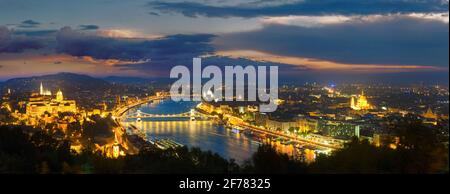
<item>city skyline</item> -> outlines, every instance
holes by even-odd
[[[302,191],[304,186],[315,189],[336,181],[300,175],[311,174],[449,174],[449,0],[128,0],[0,0],[0,174],[153,174],[157,180],[144,180],[150,189],[186,191],[277,191],[280,187]],[[366,187],[383,189],[398,184],[396,179],[362,185]],[[344,183],[332,188],[353,188],[348,179],[341,179]],[[321,186],[303,184],[303,177]],[[108,187],[128,184],[115,180]],[[78,184],[67,182],[71,187],[78,188]],[[130,188],[140,185],[135,181]],[[90,184],[99,185],[97,179]]]
[[[33,146],[39,146],[38,138],[47,137],[44,141],[57,141],[56,147],[66,142],[64,149],[70,152],[70,160],[61,157],[60,162],[69,162],[73,169],[61,168],[57,163],[52,165],[52,172],[91,173],[88,169],[79,169],[79,162],[89,164],[81,158],[88,153],[102,154],[101,158],[96,159],[118,164],[133,158],[146,164],[135,169],[133,163],[105,169],[94,164],[95,173],[114,169],[118,173],[188,173],[199,172],[195,169],[189,170],[189,165],[198,165],[198,154],[207,154],[203,157],[220,160],[224,163],[199,168],[208,172],[235,173],[239,172],[300,173],[330,172],[335,173],[412,173],[416,172],[435,173],[445,173],[448,165],[448,87],[420,85],[403,86],[383,84],[340,84],[300,83],[281,86],[276,100],[277,110],[273,112],[265,112],[257,105],[261,102],[241,101],[172,101],[167,83],[155,82],[142,83],[100,79],[78,74],[65,73],[38,77],[16,79],[5,82],[0,90],[3,94],[0,100],[0,132],[5,133],[1,138],[7,139],[12,136],[11,132],[16,131],[29,135],[30,140],[20,139],[13,141],[0,140],[0,144],[21,149],[20,143],[29,143]],[[151,169],[158,164],[145,162],[145,157],[169,157],[161,160],[166,169]],[[27,172],[47,173],[46,164],[30,162],[37,167]],[[283,163],[295,162],[295,166],[283,167],[265,161],[278,160]],[[370,149],[368,160],[361,160],[359,148]],[[11,164],[7,172],[24,172],[26,168],[15,169],[16,164]],[[425,151],[412,151],[410,146],[425,146]],[[417,158],[432,153],[430,161]],[[262,171],[257,165],[266,165],[272,170]],[[17,154],[2,147],[2,153]],[[335,160],[341,156],[347,166]],[[188,161],[172,164],[166,161]],[[416,161],[424,166],[415,168]],[[222,171],[213,170],[223,165]],[[326,166],[328,162],[333,162],[331,168]],[[325,165],[316,170],[316,165]],[[188,150],[188,155],[180,154]],[[367,168],[359,165],[370,165]],[[247,163],[251,165],[247,171]]]
[[[390,1],[380,0],[368,2],[362,1],[338,1],[328,0],[319,2],[290,0],[286,1],[165,1],[76,1],[18,1],[0,0],[3,5],[0,10],[0,80],[65,72],[79,73],[99,77],[111,76],[152,77],[167,78],[171,67],[178,65],[189,65],[193,57],[202,57],[205,64],[222,65],[280,65],[280,74],[284,77],[299,78],[305,80],[344,80],[351,76],[355,82],[367,79],[412,82],[420,81],[445,84],[448,80],[448,0],[414,1]]]

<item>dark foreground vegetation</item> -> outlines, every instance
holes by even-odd
[[[272,147],[264,145],[246,162],[240,166],[232,160],[227,160],[214,153],[202,151],[196,148],[189,149],[185,148],[164,151],[152,148],[142,149],[139,154],[112,159],[93,152],[89,148],[78,154],[71,151],[69,141],[57,140],[45,132],[41,131],[28,135],[26,128],[21,126],[10,127],[4,126],[0,127],[0,173],[268,173],[272,174],[277,173],[285,174],[290,173],[448,173],[448,147],[441,142],[434,131],[424,127],[419,123],[409,122],[397,126],[395,130],[400,138],[400,143],[396,150],[385,147],[375,147],[366,141],[359,141],[355,139],[346,145],[344,149],[335,152],[330,156],[319,156],[314,163],[308,164],[299,161],[291,160],[288,156],[277,153]]]

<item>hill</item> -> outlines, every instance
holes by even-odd
[[[54,92],[60,89],[64,92],[77,93],[87,91],[102,91],[110,89],[112,85],[104,80],[98,79],[85,75],[76,74],[72,73],[60,73],[56,74],[40,76],[36,76],[24,78],[17,78],[11,79],[3,83],[3,89],[10,88],[15,91],[24,92],[39,92],[40,83],[43,83],[44,87],[50,91]]]

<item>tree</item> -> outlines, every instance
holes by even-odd
[[[307,171],[306,164],[291,158],[288,155],[277,152],[272,146],[267,144],[262,144],[258,149],[253,155],[250,160],[245,162],[244,167],[244,172],[251,173],[274,174],[302,173],[304,173]]]
[[[0,123],[12,123],[16,121],[18,120],[12,116],[10,111],[8,109],[4,108],[0,108]]]
[[[298,131],[298,127],[291,127],[287,130],[291,133],[295,133],[293,132]]]
[[[320,156],[311,166],[312,172],[323,173],[437,173],[448,172],[448,149],[442,143],[438,141],[438,135],[431,129],[422,125],[421,122],[413,120],[406,120],[396,124],[392,129],[396,136],[400,137],[399,144],[395,150],[388,147],[375,147],[366,141],[360,141],[355,138],[342,149],[336,151],[330,156]]]

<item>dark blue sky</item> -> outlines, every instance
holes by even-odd
[[[72,72],[100,76],[116,75],[148,77],[168,77],[170,68],[176,65],[191,65],[192,57],[203,57],[206,64],[227,65],[279,65],[283,76],[306,79],[362,80],[366,77],[383,80],[448,82],[449,53],[448,0],[430,0],[426,1],[408,0],[324,0],[320,1],[306,0],[268,0],[232,1],[176,0],[165,1],[139,0],[128,1],[110,0],[69,0],[65,1],[49,0],[34,1],[18,0],[0,0],[0,80],[16,77],[63,72]]]

